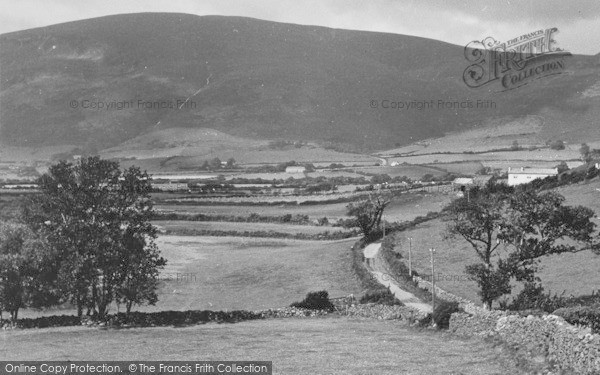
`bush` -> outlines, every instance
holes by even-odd
[[[527,283],[522,291],[515,297],[513,299],[510,304],[502,304],[501,308],[515,311],[526,310],[534,310],[543,311],[547,313],[551,313],[557,309],[568,306],[569,298],[565,297],[562,295],[552,295],[549,293],[544,293],[543,286],[531,283]]]
[[[593,333],[600,333],[600,305],[596,305],[594,306],[581,306],[566,308],[560,308],[553,312],[553,314],[561,317],[571,324],[582,325],[591,328]]]
[[[436,324],[438,328],[445,329],[449,329],[449,324],[450,318],[453,313],[460,312],[461,310],[459,307],[458,302],[453,302],[443,301],[435,306],[435,309],[432,315],[432,319]]]
[[[383,290],[369,293],[368,291],[359,301],[360,304],[373,303],[384,305],[392,306],[396,305],[400,306],[404,306],[393,294],[389,289],[385,289],[387,290]]]
[[[564,150],[565,148],[565,146],[564,141],[560,140],[557,140],[549,143],[549,147],[554,150]]]
[[[309,292],[303,301],[293,303],[289,306],[293,307],[314,310],[319,310],[334,311],[335,307],[334,306],[329,299],[328,292],[324,290],[323,291]]]
[[[422,327],[426,327],[431,325],[432,318],[432,314],[430,313],[429,312],[426,316],[418,320],[418,326]]]

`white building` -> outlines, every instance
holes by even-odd
[[[304,173],[306,170],[307,169],[303,166],[288,166],[285,171],[287,173]]]
[[[513,169],[509,167],[508,172],[508,185],[513,186],[528,183],[536,179],[541,179],[552,176],[558,176],[558,168],[528,168],[520,167],[522,168]]]

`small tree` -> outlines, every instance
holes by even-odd
[[[565,161],[561,161],[556,167],[559,174],[560,174],[569,170],[569,168],[566,162]]]
[[[209,164],[209,169],[214,170],[221,169],[222,166],[221,161],[218,157],[214,157],[216,158],[211,159],[208,164]]]
[[[368,238],[374,231],[379,230],[382,217],[384,210],[391,200],[389,195],[382,195],[372,196],[367,200],[364,200],[356,203],[352,203],[347,206],[347,216],[354,216],[354,222],[352,226],[359,227],[364,237]]]
[[[511,145],[511,151],[517,151],[521,149],[521,148],[517,140],[514,140]]]
[[[463,197],[456,200],[447,208],[448,216],[447,215],[448,224],[446,232],[446,238],[453,238],[460,237],[467,241],[475,251],[481,262],[466,266],[466,272],[473,277],[479,286],[479,294],[485,306],[490,310],[494,300],[511,291],[510,282],[510,271],[507,267],[507,264],[500,259],[494,261],[494,257],[498,251],[500,244],[497,238],[502,227],[506,224],[503,214],[505,205],[506,195],[501,192],[493,192],[485,189],[481,191],[476,189],[469,199]]]
[[[588,163],[592,160],[590,152],[590,148],[586,143],[582,143],[580,149],[579,149],[581,156],[581,158],[584,163]]]
[[[13,324],[17,321],[19,309],[23,307],[46,307],[57,303],[58,299],[55,286],[56,278],[56,271],[53,260],[46,243],[38,237],[24,225],[14,223],[0,222],[0,315],[3,310],[9,312]]]
[[[565,146],[564,141],[560,140],[556,140],[556,141],[549,142],[549,147],[554,150],[564,150],[565,148]]]
[[[554,191],[539,193],[530,190],[518,192],[510,198],[508,206],[507,221],[499,237],[513,249],[507,260],[510,264],[517,281],[522,281],[526,283],[536,283],[540,281],[536,275],[541,257],[549,255],[593,249],[595,225],[591,220],[594,216],[594,210],[581,206],[565,206],[563,196]]]
[[[228,159],[226,164],[227,168],[230,168],[228,169],[234,168],[236,164],[236,160],[232,157]]]

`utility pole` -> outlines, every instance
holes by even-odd
[[[408,261],[409,265],[409,276],[413,277],[412,276],[412,237],[408,237],[409,241],[409,257]]]
[[[435,309],[435,298],[436,294],[435,289],[435,271],[434,258],[435,250],[434,248],[430,248],[431,260],[432,284],[432,307],[434,311]]]

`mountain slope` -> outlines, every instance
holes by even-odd
[[[469,128],[499,118],[513,119],[525,115],[545,113],[551,118],[548,138],[558,134],[565,137],[564,126],[576,137],[600,137],[597,122],[600,106],[598,93],[600,62],[598,57],[575,56],[570,59],[568,67],[572,74],[541,80],[520,89],[497,93],[487,88],[469,89],[461,79],[466,65],[462,47],[417,37],[286,24],[239,17],[199,16],[179,14],[142,13],[103,17],[0,35],[1,88],[0,142],[8,145],[27,146],[75,144],[93,148],[109,147],[136,136],[171,127],[212,128],[232,135],[265,139],[281,138],[329,141],[350,144],[363,149],[386,148]],[[467,101],[494,100],[497,108],[398,110],[381,108],[381,101]],[[114,109],[81,108],[98,102],[113,103]],[[172,103],[175,108],[155,108],[147,102]],[[371,108],[371,100],[377,101],[378,108]],[[130,103],[125,108],[117,109],[124,102]]]

